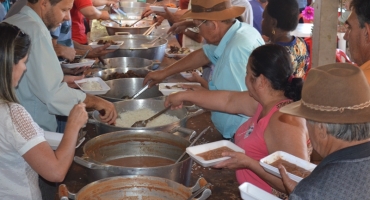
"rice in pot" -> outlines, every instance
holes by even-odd
[[[151,117],[157,113],[150,109],[146,108],[142,109],[141,109],[133,111],[128,111],[120,113],[119,116],[116,121],[116,126],[123,127],[130,127],[136,122],[141,120],[145,120]],[[148,127],[153,127],[165,125],[179,121],[179,120],[176,116],[172,116],[165,114],[163,114],[151,121],[145,126]]]

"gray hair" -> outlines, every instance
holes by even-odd
[[[343,124],[323,123],[317,122],[309,120],[306,121],[314,125],[317,124],[321,124],[326,127],[327,133],[335,137],[335,138],[350,142],[353,141],[359,141],[364,140],[370,138],[370,122],[366,123],[354,124]]]

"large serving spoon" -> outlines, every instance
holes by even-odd
[[[170,106],[167,107],[151,117],[145,120],[141,120],[134,123],[131,127],[146,127],[147,123],[148,123],[159,116],[164,113],[172,107]]]
[[[197,142],[195,141],[199,141],[197,140],[211,127],[209,126],[201,132],[193,141],[188,147],[194,146],[193,145]],[[175,164],[181,161],[181,160],[186,153],[186,151],[184,151],[184,152],[178,159],[175,163]]]
[[[149,81],[145,86],[132,96],[131,97],[127,96],[126,95],[121,98],[122,99],[134,99],[136,98],[146,90],[149,88]]]
[[[130,27],[132,27],[137,23],[145,18],[146,17],[143,17],[139,19],[130,25]]]

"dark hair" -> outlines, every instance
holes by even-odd
[[[49,1],[51,5],[52,6],[53,6],[60,2],[61,1],[63,0],[49,0]],[[38,0],[28,0],[29,3],[34,4],[38,2]]]
[[[270,81],[271,85],[274,90],[279,90],[284,91],[284,96],[295,101],[301,100],[301,92],[303,84],[303,80],[300,78],[291,78],[293,72],[293,68],[291,62],[291,58],[285,47],[275,44],[267,44],[257,48],[251,53],[249,63],[250,61],[250,67],[254,76],[257,77],[262,74]]]
[[[12,25],[5,22],[1,22],[0,25],[0,37],[2,41],[0,43],[0,99],[4,100],[7,102],[18,102],[18,101],[15,95],[14,89],[12,83],[12,79],[13,65],[17,64],[22,59],[28,54],[30,47],[30,39],[28,35],[24,33],[17,27]]]
[[[370,1],[368,0],[352,0],[350,8],[355,11],[356,14],[360,24],[361,29],[362,28],[364,28],[365,24],[366,23],[370,24]]]
[[[277,20],[277,28],[281,29],[285,31],[291,31],[295,30],[298,24],[299,9],[298,5],[297,0],[268,0],[268,3],[265,9],[266,9],[267,13],[273,18]]]

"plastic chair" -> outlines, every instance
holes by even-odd
[[[347,63],[354,64],[346,54],[343,50],[340,49],[336,49],[336,62]]]

